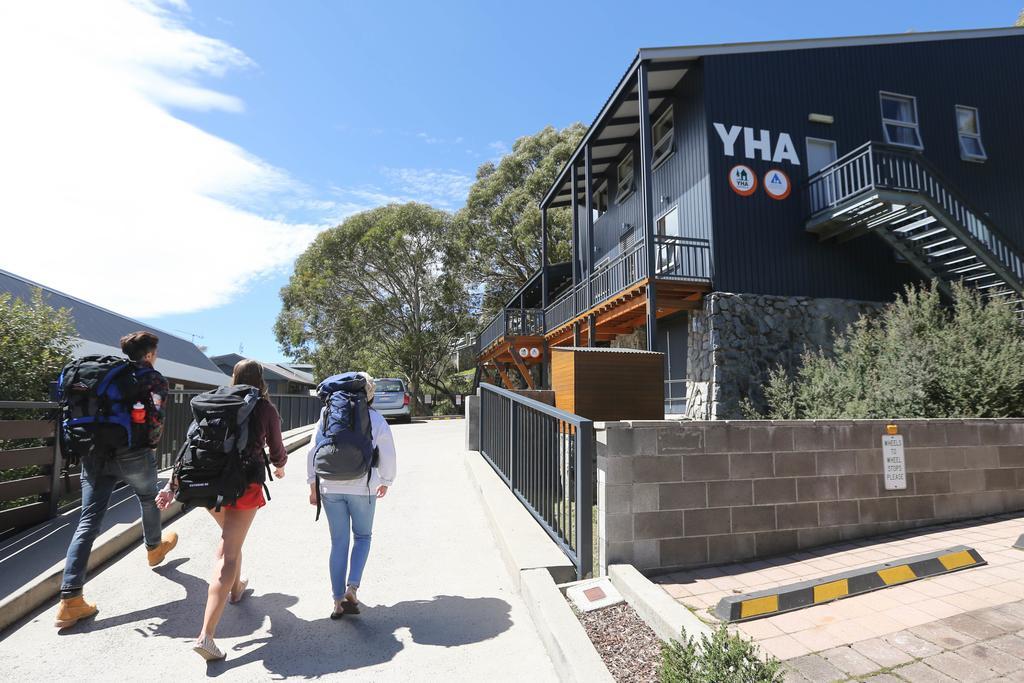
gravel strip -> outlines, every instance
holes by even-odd
[[[623,683],[633,683],[657,681],[661,652],[661,641],[628,603],[622,603],[588,613],[581,613],[574,609],[584,628],[614,679]]]

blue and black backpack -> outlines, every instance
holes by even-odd
[[[134,403],[141,402],[148,410],[153,400],[147,395],[149,384],[143,378],[157,371],[122,357],[91,355],[70,361],[63,369],[57,383],[57,399],[61,408],[61,445],[65,460],[72,464],[85,455],[114,456],[136,449],[151,447],[152,427],[149,418],[140,423],[131,421],[131,413]]]
[[[314,470],[316,477],[317,507],[317,520],[320,512],[320,480],[354,480],[365,476],[369,479],[372,468],[377,465],[377,452],[373,442],[365,378],[356,373],[346,373],[326,378],[318,387],[318,395],[324,403],[321,419],[321,429],[317,432],[314,453]]]

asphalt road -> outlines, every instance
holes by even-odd
[[[332,603],[327,568],[329,541],[326,520],[314,523],[305,482],[305,448],[293,454],[285,479],[271,484],[272,501],[258,513],[245,547],[243,571],[255,593],[238,606],[228,605],[218,631],[218,643],[228,654],[227,661],[207,665],[189,647],[200,626],[217,534],[215,524],[203,510],[190,512],[170,524],[182,538],[163,566],[149,570],[142,547],[130,551],[90,578],[85,594],[101,608],[96,618],[58,635],[52,624],[56,606],[50,605],[10,631],[0,643],[0,679],[19,681],[74,679],[90,681],[192,680],[210,677],[234,680],[313,678],[385,681],[457,681],[556,680],[555,673],[521,600],[516,596],[462,462],[462,420],[394,426],[399,458],[397,483],[378,507],[371,553],[359,598],[365,603],[362,616],[330,621]]]

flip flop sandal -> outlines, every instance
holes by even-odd
[[[340,612],[338,606],[335,607],[330,616],[330,619],[335,620],[339,620],[344,616],[345,612],[344,607],[341,607]]]
[[[358,601],[351,601],[346,599],[343,604],[343,613],[356,615],[360,614],[360,609]]]

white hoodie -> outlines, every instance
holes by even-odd
[[[321,494],[360,494],[365,495],[369,492],[375,494],[378,486],[391,486],[396,476],[396,452],[390,427],[384,417],[371,408],[369,412],[371,424],[371,433],[374,446],[378,449],[379,457],[378,466],[372,469],[368,481],[366,476],[353,480],[320,480]],[[314,453],[316,446],[315,431],[307,453],[307,483],[313,485],[316,480],[314,468]],[[316,426],[316,431],[322,430],[322,415]]]

